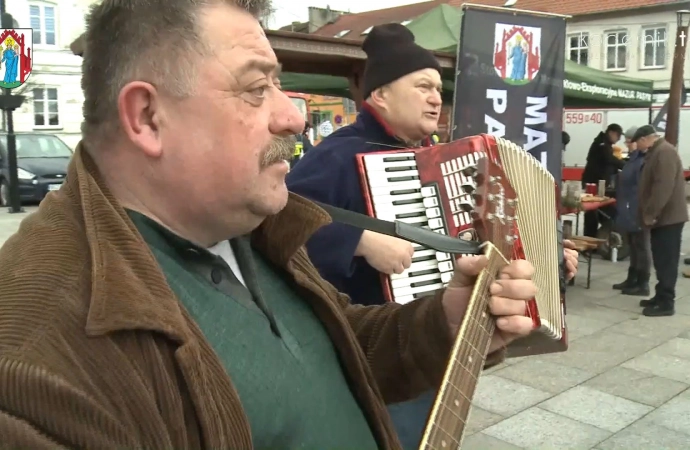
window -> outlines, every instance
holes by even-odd
[[[361,35],[365,35],[369,34],[369,33],[373,28],[373,26],[371,26],[369,27],[362,32]]]
[[[347,115],[357,114],[356,106],[355,102],[352,100],[347,98],[343,98],[343,106],[344,114]]]
[[[401,25],[406,26],[412,22],[412,20],[405,20],[401,22]]]
[[[574,62],[587,66],[588,65],[589,35],[585,32],[568,35],[568,45],[569,59]]]
[[[58,92],[57,88],[34,88],[33,93],[34,123],[35,127],[56,127],[60,125],[59,114],[59,109]]]
[[[72,156],[72,150],[61,140],[57,136],[40,134],[17,134],[15,137],[17,156],[19,158],[68,158]],[[1,135],[0,140],[5,150],[7,147],[7,135]]]
[[[349,30],[343,30],[339,32],[333,37],[337,38],[341,38],[348,34],[351,31]]]
[[[299,110],[303,117],[305,121],[308,119],[308,107],[306,99],[305,99],[301,97],[290,97],[293,103]]]
[[[643,52],[642,65],[643,68],[664,68],[666,63],[667,39],[666,27],[656,27],[656,28],[643,29],[642,54]]]
[[[56,45],[56,10],[55,6],[49,4],[33,3],[29,5],[30,19],[30,24],[33,31],[33,45]]]
[[[615,31],[611,32],[607,32],[605,36],[606,41],[605,50],[605,66],[606,70],[624,70],[627,66],[627,49],[628,35],[627,31]]]
[[[311,122],[314,129],[317,130],[322,123],[328,121],[332,121],[332,111],[317,111],[319,110],[311,112],[312,118]]]

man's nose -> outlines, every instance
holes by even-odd
[[[438,91],[434,91],[430,96],[428,100],[429,103],[434,106],[441,106],[442,104],[442,100],[441,93]]]
[[[305,119],[298,108],[284,92],[276,90],[274,101],[274,105],[270,125],[269,125],[271,133],[275,135],[290,135],[302,133],[305,126]]]

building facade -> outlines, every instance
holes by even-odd
[[[81,138],[80,130],[83,114],[82,108],[83,98],[81,87],[81,68],[82,58],[73,54],[68,46],[83,33],[85,26],[84,16],[93,0],[52,1],[46,0],[13,0],[6,3],[7,11],[14,17],[16,28],[33,28],[33,70],[26,83],[14,92],[27,96],[23,106],[14,113],[15,131],[20,132],[36,132],[57,135],[73,149]]]
[[[601,14],[594,17],[590,16],[575,17],[568,22],[566,45],[567,57],[573,61],[601,70],[629,77],[646,79],[654,81],[657,102],[666,101],[670,84],[674,53],[678,4],[654,7],[654,10],[646,9],[619,11],[615,14]],[[686,82],[690,81],[690,57],[685,62],[684,70]]]
[[[653,0],[618,0],[614,2],[604,2],[597,0],[581,0],[577,2],[556,2],[545,0],[520,0],[511,7],[518,9],[568,15],[566,49],[568,57],[572,60],[596,69],[612,72],[623,76],[646,79],[654,81],[657,102],[663,102],[667,97],[670,83],[677,22],[676,11],[690,9],[690,1],[672,0],[663,1]],[[315,31],[318,35],[363,40],[373,26],[391,22],[405,23],[443,3],[458,7],[467,2],[463,0],[436,0],[392,8],[342,16]],[[478,0],[473,3],[496,7],[504,7],[505,0]],[[685,74],[686,82],[690,82],[690,56],[686,59]]]

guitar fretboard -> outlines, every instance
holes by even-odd
[[[428,423],[420,448],[429,450],[458,449],[462,441],[462,436],[469,414],[478,379],[483,368],[495,328],[494,318],[489,313],[488,304],[490,296],[489,289],[501,269],[508,263],[497,248],[489,244],[486,254],[489,264],[479,277],[476,283],[454,346],[452,350],[448,367]]]

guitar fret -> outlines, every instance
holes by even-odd
[[[455,412],[453,408],[451,408],[447,405],[443,404],[442,406],[447,410],[457,419],[464,424],[466,423],[465,419]]]
[[[454,437],[454,432],[448,431],[439,425],[437,425],[436,430],[436,437],[438,441],[438,445],[430,448],[440,448],[451,448],[456,449],[460,446],[460,441]],[[443,436],[438,436],[439,431],[445,435]]]

